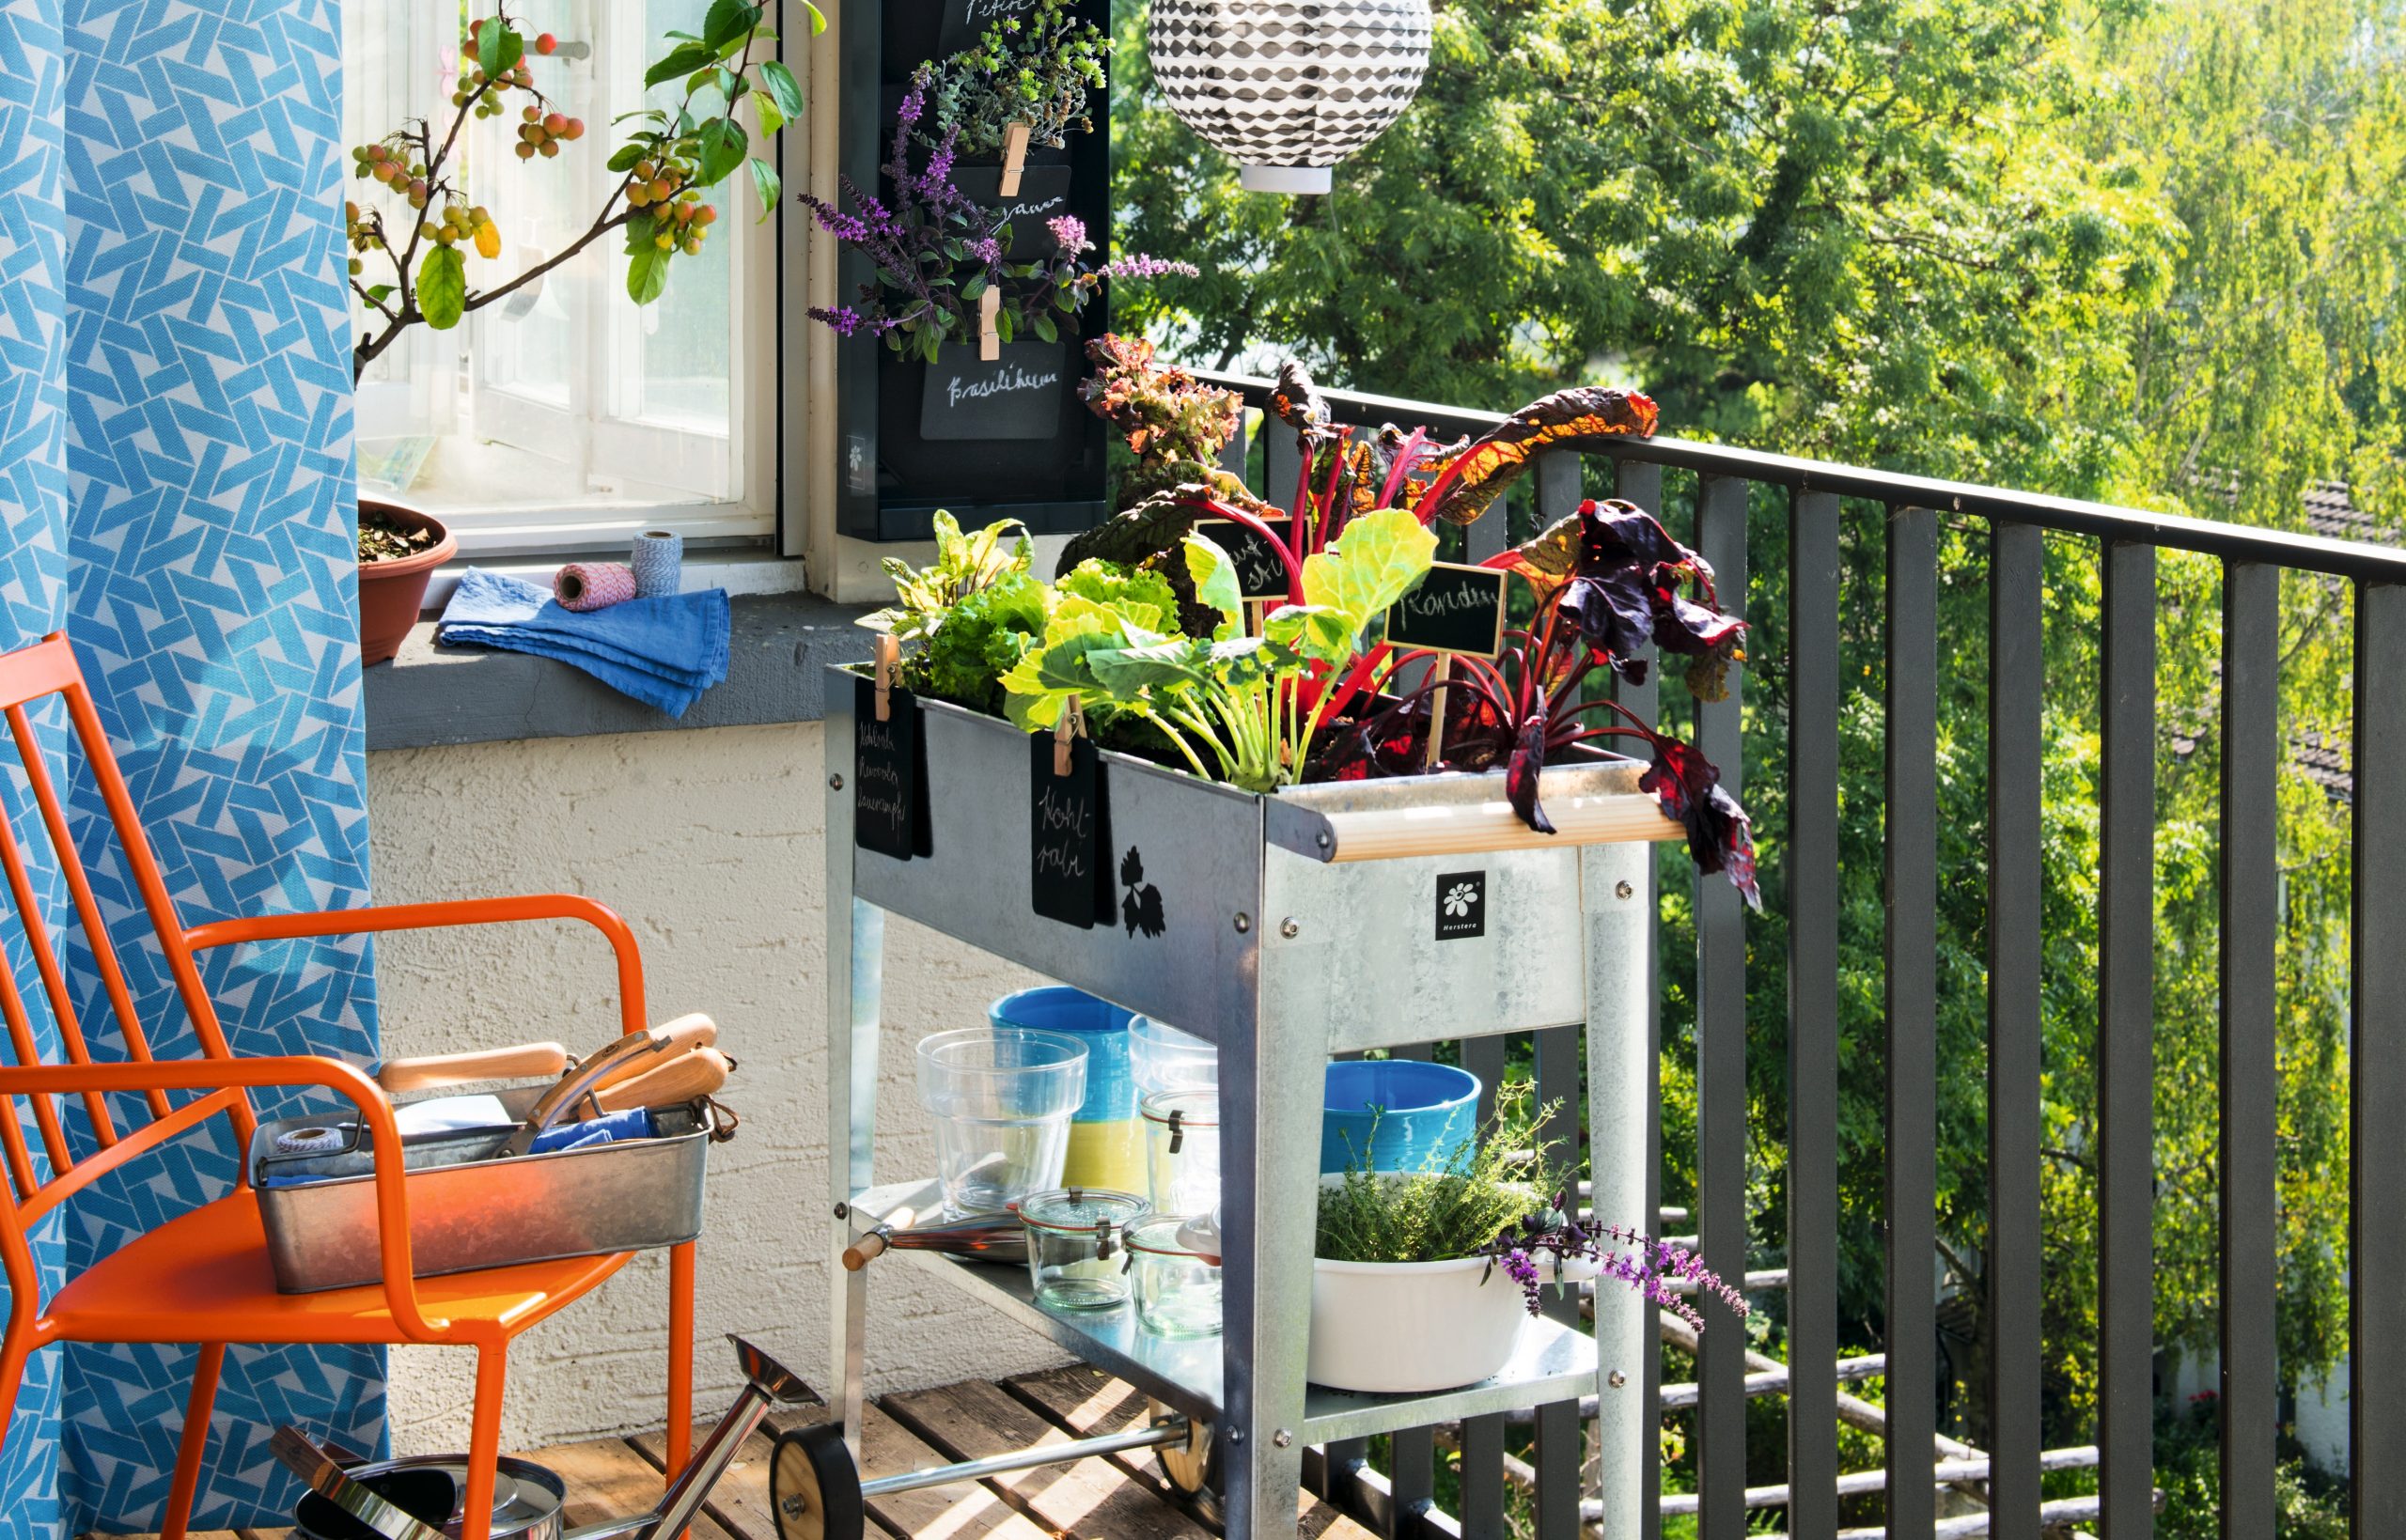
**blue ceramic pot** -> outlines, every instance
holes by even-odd
[[[1475,1138],[1481,1084],[1476,1075],[1454,1066],[1412,1060],[1337,1061],[1327,1066],[1320,1171],[1344,1172],[1351,1165],[1372,1171],[1417,1171],[1446,1165]]]

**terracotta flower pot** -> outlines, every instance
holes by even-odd
[[[363,498],[358,506],[362,517],[378,516],[403,529],[431,529],[438,536],[433,547],[407,557],[358,564],[358,581],[362,665],[391,660],[419,615],[431,571],[457,553],[457,538],[433,516],[391,503]]]

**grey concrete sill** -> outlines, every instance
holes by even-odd
[[[822,718],[824,668],[867,656],[868,636],[853,622],[870,607],[836,605],[814,595],[778,594],[734,597],[728,678],[707,692],[679,720],[620,694],[572,665],[527,654],[435,647],[431,621],[418,624],[396,659],[366,669],[367,748],[371,751],[429,745],[814,721]]]

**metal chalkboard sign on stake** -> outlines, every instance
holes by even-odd
[[[1395,647],[1437,653],[1430,682],[1434,686],[1430,697],[1431,719],[1425,761],[1431,768],[1442,761],[1451,657],[1466,655],[1492,658],[1500,654],[1505,626],[1508,574],[1500,569],[1437,562],[1420,585],[1398,600],[1387,613],[1386,641]]]

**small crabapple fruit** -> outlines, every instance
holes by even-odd
[[[548,31],[538,36],[535,41],[535,50],[539,54],[547,56],[555,53],[558,45],[555,36]]]

